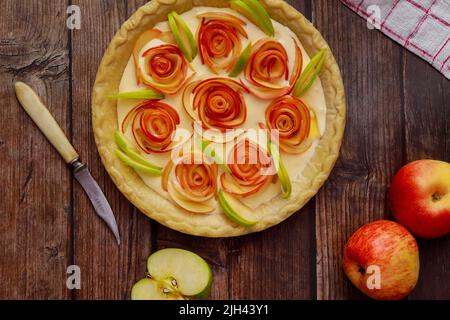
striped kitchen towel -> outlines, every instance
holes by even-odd
[[[430,63],[447,78],[450,79],[450,0],[340,0],[347,6],[369,21],[369,25],[379,29],[391,38],[409,50],[418,55]]]

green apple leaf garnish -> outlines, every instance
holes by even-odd
[[[145,166],[153,169],[162,171],[163,169],[162,167],[155,165],[151,163],[146,160],[136,152],[130,148],[128,144],[126,139],[122,133],[118,131],[116,131],[114,137],[117,145],[128,157],[137,162]]]
[[[225,170],[228,172],[232,172],[231,171],[228,166],[218,154],[216,153],[212,143],[208,141],[201,139],[200,144],[201,142],[202,151],[203,153],[212,159]]]
[[[174,248],[168,248],[157,251],[150,256],[147,261],[147,267],[149,278],[141,280],[134,285],[131,294],[132,300],[148,300],[152,299],[156,300],[165,299],[207,299],[209,295],[213,279],[212,271],[207,262],[195,253],[186,250]]]
[[[162,176],[162,170],[160,170],[144,165],[141,163],[134,160],[125,154],[125,153],[118,149],[116,149],[115,152],[116,156],[124,163],[134,169],[138,171],[156,176]]]
[[[198,51],[195,39],[191,31],[183,19],[179,16],[177,12],[173,11],[168,15],[168,20],[169,26],[174,36],[176,42],[183,54],[189,62],[192,62],[197,55]]]
[[[255,212],[250,208],[244,204],[234,196],[222,190],[219,190],[218,197],[218,201],[225,213],[230,219],[236,223],[246,227],[250,227],[256,224],[257,222],[255,219]]]
[[[292,184],[286,169],[282,161],[277,145],[270,141],[268,143],[270,152],[273,158],[282,190],[282,197],[286,199],[289,198],[292,192]]]
[[[275,32],[272,21],[269,15],[264,7],[256,0],[231,0],[231,8],[235,10],[245,16],[256,25],[264,32],[271,37],[275,36]]]
[[[249,43],[245,49],[242,52],[232,70],[229,74],[230,77],[236,77],[241,73],[245,66],[250,56],[252,47],[251,43]]]
[[[293,90],[293,95],[299,97],[309,90],[320,73],[326,58],[326,50],[322,49],[313,57],[305,69],[301,74]]]
[[[111,99],[136,99],[155,100],[161,100],[165,98],[165,96],[160,93],[156,92],[152,90],[142,90],[144,91],[128,92],[121,93],[114,95],[110,96]]]

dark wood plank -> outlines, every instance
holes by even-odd
[[[236,299],[272,299],[285,300],[314,299],[316,294],[314,281],[315,277],[314,246],[314,204],[312,200],[308,205],[283,223],[263,232],[233,239],[229,248],[231,259],[229,271],[231,275],[230,282],[231,298]]]
[[[121,194],[112,182],[101,162],[95,144],[91,126],[91,92],[99,64],[108,44],[121,25],[146,0],[126,1],[105,0],[99,1],[78,0],[72,2],[80,6],[82,19],[81,30],[75,30],[72,34],[72,62],[73,140],[75,146],[90,169],[92,174],[102,188],[115,214],[121,234],[122,244],[118,247],[110,231],[96,215],[89,201],[79,185],[74,184],[75,248],[75,263],[80,266],[82,274],[82,289],[75,294],[75,299],[128,299],[132,285],[138,279],[145,276],[146,259],[151,249],[151,227],[150,220],[138,212]]]
[[[450,82],[425,62],[412,54],[405,52],[404,57],[404,77],[405,81],[404,88],[405,97],[404,101],[405,129],[405,163],[420,159],[435,159],[450,162]],[[410,298],[421,299],[450,299],[450,235],[440,239],[432,240],[419,240],[421,263],[421,271],[418,286]]]
[[[363,224],[385,217],[388,209],[386,195],[392,175],[402,162],[402,98],[401,48],[380,33],[366,28],[366,22],[346,8],[339,1],[313,0],[314,23],[329,43],[341,68],[346,88],[347,100],[347,126],[340,158],[328,182],[317,196],[316,213],[317,267],[317,299],[348,299],[362,298],[362,294],[348,281],[342,270],[342,253],[346,242],[352,233]]]
[[[68,101],[69,82],[68,77],[68,35],[65,26],[65,1],[37,1],[29,0],[23,1],[5,0],[0,2],[0,113],[2,121],[0,128],[0,160],[2,167],[0,174],[0,184],[2,188],[0,235],[0,299],[70,299],[70,292],[66,287],[66,267],[71,264],[70,192],[71,194],[70,173],[63,161],[16,101],[13,85],[15,81],[23,80],[35,88],[65,132],[69,132]]]
[[[307,206],[279,225],[263,232],[229,240],[228,244],[229,266],[229,282],[230,298],[235,299],[310,299],[315,298],[315,265],[314,260],[315,254],[314,231],[314,199]],[[307,17],[311,19],[311,1],[292,0],[288,2]]]

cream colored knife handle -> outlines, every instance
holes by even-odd
[[[23,82],[15,82],[15,88],[17,97],[22,106],[28,114],[67,163],[70,163],[78,158],[79,156],[56,121],[42,102],[36,92]]]

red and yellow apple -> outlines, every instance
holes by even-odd
[[[407,229],[395,222],[386,220],[380,220],[365,225],[356,231],[351,237],[345,247],[344,252],[343,265],[344,271],[354,285],[369,297],[380,300],[395,300],[404,298],[413,290],[417,282],[419,274],[419,256],[418,247],[416,241]]]
[[[432,160],[419,160],[410,163],[400,169],[400,171],[395,175],[391,186],[390,195],[390,204],[392,212],[397,221],[403,225],[418,237],[427,238],[436,238],[450,233],[450,163]]]

